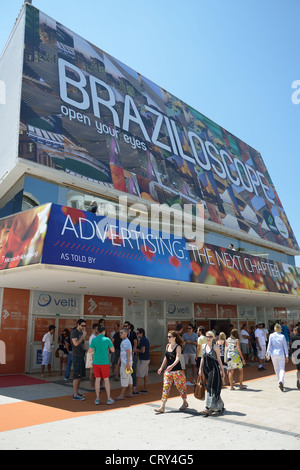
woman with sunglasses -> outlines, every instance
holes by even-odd
[[[212,415],[217,415],[222,413],[224,409],[224,404],[221,398],[222,380],[224,377],[224,368],[221,359],[219,347],[214,342],[215,334],[211,331],[207,331],[206,336],[207,344],[203,344],[202,357],[199,370],[199,374],[200,378],[204,374],[206,381],[207,390],[206,399],[206,409],[200,413],[207,416]]]
[[[165,407],[170,390],[174,382],[176,387],[180,394],[183,401],[183,405],[179,408],[181,412],[188,407],[187,398],[187,393],[186,378],[180,362],[180,358],[183,347],[183,342],[180,336],[177,332],[172,330],[168,334],[168,343],[166,347],[166,351],[165,356],[161,365],[157,372],[160,375],[166,366],[163,383],[162,400],[161,408],[153,410],[158,413],[165,413]]]

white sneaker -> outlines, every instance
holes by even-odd
[[[110,405],[115,403],[115,401],[114,400],[110,398],[110,399],[107,400],[107,405]]]

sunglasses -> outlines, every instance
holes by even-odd
[[[166,337],[171,338],[174,336],[169,335]]]

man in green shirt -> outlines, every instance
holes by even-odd
[[[114,400],[110,396],[110,384],[109,379],[110,375],[110,371],[109,350],[112,354],[115,350],[110,338],[106,337],[105,334],[106,331],[104,326],[98,326],[98,330],[99,334],[92,341],[90,345],[89,353],[94,355],[93,364],[93,368],[95,379],[95,383],[96,397],[95,404],[98,405],[100,404],[100,382],[101,378],[104,379],[104,383],[107,396],[107,404],[109,405],[114,403]]]

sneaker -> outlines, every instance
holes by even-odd
[[[79,397],[79,393],[78,395],[74,396],[76,395],[73,395],[73,400],[82,401],[86,400],[85,399],[84,397],[80,396]]]
[[[194,383],[193,383],[189,381],[185,383],[187,384],[185,385],[190,386],[194,386]]]
[[[94,401],[95,405],[100,405],[100,400],[99,399],[95,399],[95,403]]]
[[[76,394],[81,398],[85,398],[85,395],[80,393]]]
[[[138,393],[145,394],[149,393],[148,392],[147,390],[142,390]]]
[[[110,399],[107,400],[107,405],[110,405],[115,403],[115,401],[114,400],[110,398]]]
[[[132,394],[134,395],[138,395],[140,393],[137,391],[133,391]]]

